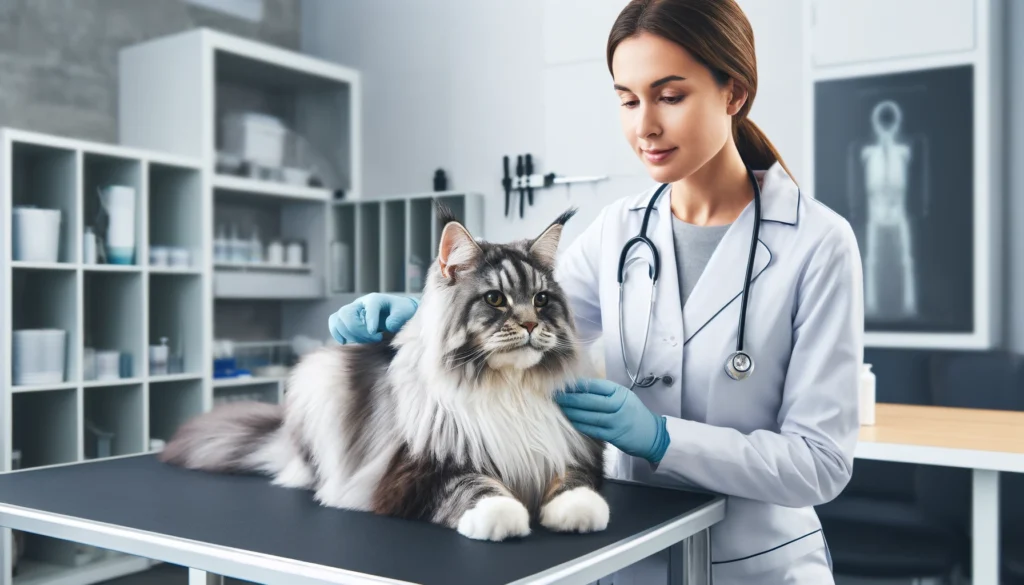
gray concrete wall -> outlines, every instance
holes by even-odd
[[[258,23],[174,0],[0,0],[0,125],[76,138],[117,143],[118,54],[121,48],[150,39],[202,26],[212,28],[294,49],[299,49],[301,31],[300,0],[264,0],[263,19]]]

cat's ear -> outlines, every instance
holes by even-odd
[[[443,229],[440,239],[438,254],[438,262],[441,274],[446,278],[454,279],[458,271],[469,267],[475,264],[482,254],[482,250],[465,227],[455,219],[450,210],[438,203],[437,208],[438,217]]]
[[[577,208],[571,208],[562,214],[553,222],[536,238],[529,245],[529,251],[532,257],[549,270],[553,270],[555,266],[558,247],[564,226],[567,221],[574,216],[577,211]]]

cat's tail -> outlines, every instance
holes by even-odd
[[[159,457],[163,462],[188,468],[223,473],[260,472],[270,475],[275,475],[281,472],[293,458],[289,456],[293,449],[283,425],[284,406],[258,402],[237,402],[219,406],[183,424],[164,448]]]

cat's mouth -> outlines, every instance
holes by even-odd
[[[540,362],[546,350],[534,344],[537,342],[528,340],[522,344],[508,346],[492,354],[487,360],[490,367],[498,369],[511,367],[520,370],[529,368],[534,366]]]

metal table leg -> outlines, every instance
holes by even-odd
[[[213,574],[200,570],[192,568],[189,568],[189,585],[223,585],[224,581],[223,576]]]
[[[669,585],[711,585],[710,538],[709,528],[704,530],[677,544],[670,547],[669,572]]]
[[[972,569],[971,582],[976,585],[995,585],[999,583],[1000,572],[999,483],[999,471],[974,469],[972,479]]]

